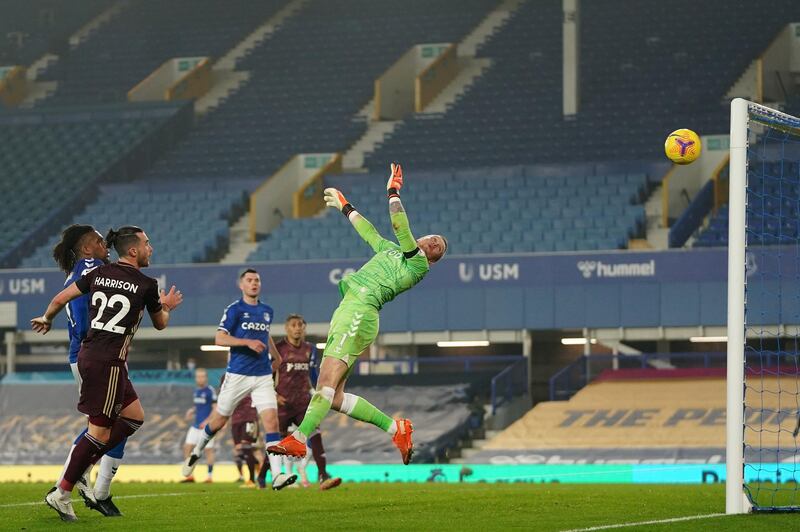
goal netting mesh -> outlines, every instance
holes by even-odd
[[[748,104],[745,197],[744,281],[743,426],[743,489],[754,509],[763,511],[800,510],[800,493],[798,489],[800,458],[796,431],[800,412],[800,363],[800,227],[800,119],[754,104]],[[731,246],[737,245],[731,233]]]

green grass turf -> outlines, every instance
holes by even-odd
[[[329,530],[496,530],[506,527],[541,531],[560,530],[645,521],[724,512],[724,485],[663,486],[657,485],[445,484],[347,484],[326,493],[313,489],[286,489],[280,492],[239,489],[237,484],[130,484],[114,485],[115,501],[124,514],[123,518],[106,518],[85,508],[82,502],[74,502],[80,522],[66,525],[73,529],[180,530],[253,530],[258,529]],[[45,530],[61,525],[56,513],[41,502],[49,486],[44,484],[0,484],[0,530]],[[624,529],[668,530],[797,530],[800,526],[800,515],[795,514],[753,515],[715,518]],[[23,506],[9,505],[34,502]]]

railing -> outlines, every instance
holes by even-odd
[[[512,401],[515,396],[522,395],[528,392],[529,387],[528,370],[528,364],[527,359],[523,358],[509,366],[491,379],[491,412],[493,416],[499,407]]]
[[[372,366],[385,365],[395,365],[394,374],[416,374],[421,372],[421,367],[427,365],[434,366],[441,369],[447,366],[452,366],[451,370],[460,369],[468,373],[474,371],[490,369],[494,366],[501,365],[506,366],[525,359],[520,355],[500,355],[496,356],[477,356],[471,357],[461,356],[439,357],[400,358],[380,359],[367,359],[359,360],[354,371],[355,374],[370,374]],[[361,370],[365,367],[370,368],[367,372]]]
[[[668,242],[670,248],[681,247],[702,224],[709,213],[715,213],[720,206],[727,202],[727,171],[729,158],[725,157],[714,171],[711,178],[698,192],[694,199],[670,228]]]
[[[362,369],[367,367],[372,374],[372,368],[380,365],[393,366],[391,374],[409,374],[432,373],[444,370],[468,373],[475,371],[494,371],[499,364],[505,367],[491,379],[490,388],[490,396],[491,412],[493,416],[499,407],[509,402],[515,397],[527,393],[529,389],[528,368],[528,361],[524,356],[516,355],[500,355],[496,356],[399,358],[368,360],[359,361],[356,365],[354,373],[358,375],[368,373]],[[422,371],[423,366],[433,366],[427,371]]]
[[[651,353],[636,355],[584,355],[554,374],[549,380],[549,396],[551,401],[562,400],[567,400],[585,386],[597,375],[605,369],[647,368],[652,366],[653,361],[668,362],[683,368],[689,367],[696,368],[724,367],[726,359],[726,352],[708,352],[698,353],[690,352],[688,353]]]

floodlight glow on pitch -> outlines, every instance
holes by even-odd
[[[692,343],[714,343],[727,342],[728,338],[727,336],[700,336],[696,337],[690,337],[689,340]]]
[[[585,345],[589,339],[585,338],[562,338],[561,341],[562,345]],[[590,344],[597,344],[597,339],[591,339]]]
[[[438,341],[436,345],[439,347],[485,347],[490,345],[490,342],[487,340],[475,340],[471,341]]]
[[[204,352],[227,352],[231,349],[229,347],[214,345],[201,345],[200,350]]]

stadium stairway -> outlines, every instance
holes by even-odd
[[[175,57],[209,56],[213,59],[218,58],[282,7],[288,0],[271,0],[255,3],[244,0],[233,0],[223,3],[212,0],[173,0],[166,3],[155,0],[138,0],[127,5],[117,17],[112,18],[41,74],[40,80],[58,82],[58,89],[52,97],[41,101],[39,105],[58,105],[104,101],[125,102],[128,91],[166,61]]]
[[[235,70],[237,62],[241,60],[254,48],[261,45],[275,34],[283,23],[290,17],[295,15],[309,0],[290,0],[288,3],[216,61],[212,68],[212,86],[208,93],[195,102],[195,109],[198,114],[204,114],[211,111],[236,92],[241,86],[249,81],[250,77],[249,72]]]
[[[514,11],[518,9],[523,0],[504,0],[485,16],[479,24],[458,43],[457,54],[459,66],[459,71],[455,78],[422,110],[421,114],[444,113],[450,105],[460,97],[490,65],[490,60],[483,58],[476,58],[476,51],[488,38],[508,21]],[[370,120],[375,103],[373,98],[359,114],[368,120],[367,129],[363,136],[343,154],[343,168],[349,172],[362,172],[366,154],[372,152],[401,122],[397,120]]]
[[[756,2],[713,0],[699,4],[685,0],[646,6],[637,0],[602,0],[583,3],[581,17],[593,23],[581,25],[581,107],[574,119],[565,120],[562,114],[562,9],[560,0],[524,2],[508,22],[479,49],[478,56],[492,59],[492,65],[446,112],[438,116],[413,116],[399,124],[364,162],[368,169],[379,169],[389,159],[412,160],[425,167],[460,167],[543,162],[606,160],[617,159],[623,146],[626,158],[660,160],[664,136],[678,125],[708,134],[728,132],[728,106],[722,101],[725,93],[754,57],[763,51],[780,28],[800,17],[800,4],[792,0],[777,1],[767,13]],[[619,13],[625,13],[626,24],[619,25]],[[742,38],[733,41],[725,36],[736,34]]]
[[[80,2],[33,2],[29,0],[4,0],[0,17],[0,33],[5,41],[0,46],[0,65],[31,65],[44,55],[59,51],[67,46],[69,36],[75,32],[112,4],[112,0],[87,0]]]
[[[280,26],[268,40],[259,42],[236,63],[236,72],[248,72],[250,77],[231,97],[222,99],[217,107],[206,115],[193,135],[150,173],[151,178],[178,178],[217,177],[221,175],[252,176],[270,176],[296,153],[340,153],[362,136],[366,128],[365,120],[357,114],[372,97],[375,78],[412,45],[422,42],[456,42],[478,23],[495,3],[489,0],[472,0],[457,3],[450,0],[405,2],[400,11],[391,3],[357,0],[333,3],[320,0],[309,0]],[[386,19],[404,27],[404,31],[387,40],[383,29]]]

